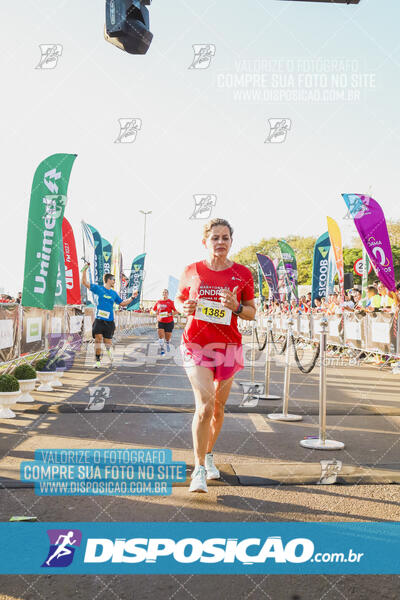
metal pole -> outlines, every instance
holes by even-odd
[[[291,326],[292,318],[288,322],[286,354],[284,380],[283,408],[283,415],[286,417],[288,413],[288,407],[290,387],[290,354],[291,346],[290,348],[291,338]]]
[[[267,321],[267,329],[266,352],[265,375],[265,396],[267,397],[269,396],[270,374],[270,344],[272,329],[272,320],[270,316]]]
[[[23,331],[23,312],[22,299],[21,302],[18,306],[18,331],[17,348],[17,352],[18,358],[20,357],[21,353],[22,337]]]
[[[144,216],[144,229],[143,248],[143,253],[145,253],[146,235],[146,228],[147,218],[147,214],[145,211]],[[141,288],[140,303],[140,307],[144,306],[143,305],[143,290],[144,286],[143,283],[143,279],[142,277]]]
[[[50,311],[45,310],[45,329],[44,336],[45,334],[44,347],[45,351],[49,351],[49,344],[50,324]]]
[[[249,390],[254,389],[255,383],[254,384],[255,374],[255,325],[256,321],[250,321],[252,329],[251,336],[250,363],[248,366],[250,373],[250,380],[246,381],[238,381],[239,385],[243,386],[244,393],[247,393],[247,387]],[[252,398],[258,396],[255,394],[251,393]],[[247,351],[244,353],[247,358]],[[244,366],[247,368],[247,365]]]
[[[145,211],[144,216],[144,231],[143,248],[143,253],[145,253],[146,234],[146,228],[147,214]]]
[[[140,210],[139,212],[143,214],[144,216],[144,228],[143,247],[143,254],[145,253],[146,243],[146,233],[147,215],[152,213],[152,211],[146,211]],[[140,299],[140,306],[144,305],[143,304],[143,277],[142,280],[141,290]]]
[[[267,330],[266,351],[265,374],[265,380],[264,395],[257,395],[257,398],[261,400],[278,400],[282,397],[278,396],[269,394],[270,380],[271,353],[272,343],[272,325],[273,321],[271,316],[269,315],[267,319]]]
[[[344,448],[344,443],[337,441],[326,439],[326,367],[325,363],[326,355],[326,346],[328,319],[325,315],[321,318],[320,349],[320,370],[319,393],[319,435],[318,439],[313,438],[301,440],[300,445],[306,448],[324,450],[338,450]]]
[[[320,370],[319,393],[320,402],[319,419],[319,437],[325,445],[326,439],[326,366],[325,362],[326,350],[326,336],[327,318],[321,320],[320,349]]]
[[[255,378],[255,325],[256,321],[252,321],[252,341],[251,362],[251,383],[254,384]]]
[[[290,388],[290,365],[291,343],[292,328],[294,323],[293,318],[290,316],[288,320],[287,340],[286,355],[285,369],[284,378],[284,387],[283,406],[282,413],[274,413],[268,414],[268,418],[272,420],[293,421],[302,421],[302,416],[288,413],[289,396]]]

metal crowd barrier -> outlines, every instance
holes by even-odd
[[[258,315],[257,320],[252,322],[252,344],[255,349],[255,337],[260,351],[266,346],[265,384],[255,383],[254,364],[251,369],[251,380],[249,384],[251,390],[264,389],[264,394],[255,393],[249,394],[254,398],[267,401],[277,398],[269,395],[270,375],[270,365],[273,349],[275,349],[275,355],[285,353],[285,364],[283,388],[283,402],[281,412],[271,412],[267,417],[274,421],[301,421],[303,416],[289,413],[291,353],[293,351],[298,368],[303,373],[309,373],[315,366],[319,357],[319,427],[318,436],[312,436],[300,441],[301,446],[308,449],[329,450],[340,450],[344,448],[344,443],[327,437],[326,360],[326,351],[328,345],[354,350],[367,354],[376,353],[398,358],[400,354],[399,333],[399,324],[397,315],[381,312],[365,314],[346,312],[342,315],[327,316],[323,314],[309,315],[294,314],[270,315]],[[303,341],[316,345],[316,352],[309,368],[305,368],[300,362],[295,345]],[[281,349],[277,350],[273,334],[287,339]],[[258,331],[266,331],[265,343],[260,347]],[[240,325],[242,333],[248,333],[245,325]]]
[[[87,342],[92,339],[92,326],[95,316],[95,308],[91,306],[74,306],[56,307],[52,310],[46,310],[30,307],[23,307],[18,304],[0,304],[0,365],[3,367],[25,357],[35,359],[39,356],[43,355],[58,344],[61,337],[67,334],[78,334],[83,341]],[[147,313],[137,313],[133,311],[115,311],[116,332],[126,332],[136,327],[155,326],[156,317]]]
[[[280,399],[269,394],[270,378],[270,362],[273,356],[285,352],[285,362],[283,388],[282,410],[269,413],[267,416],[269,420],[286,422],[295,421],[302,421],[303,416],[289,413],[291,362],[291,353],[293,351],[298,369],[304,374],[310,373],[316,365],[319,357],[319,427],[318,436],[312,436],[299,441],[302,447],[310,449],[327,450],[340,450],[344,448],[344,443],[329,438],[327,434],[326,351],[328,343],[328,318],[324,315],[320,315],[313,321],[310,315],[301,315],[296,316],[288,315],[282,316],[278,324],[276,314],[274,317],[270,316],[260,316],[257,321],[251,322],[252,336],[252,362],[250,370],[251,382],[241,382],[246,396],[246,406],[255,406],[249,403],[249,399],[256,399],[261,402]],[[316,352],[308,368],[301,364],[297,353],[295,337],[298,341],[303,339],[316,342]],[[264,384],[255,382],[254,355],[256,347],[256,341],[260,352],[266,347],[265,358],[266,359]],[[273,335],[273,327],[280,334],[285,334],[286,340],[281,349],[277,350]],[[260,345],[259,336],[257,332],[257,327],[267,330],[264,342]],[[347,329],[347,335],[358,337],[360,333],[359,328],[353,329],[350,325]],[[337,336],[337,323],[333,317],[333,338]],[[261,389],[265,393],[260,393]]]
[[[350,312],[346,312],[342,315],[327,316],[327,344],[357,350],[361,352],[382,354],[395,357],[400,357],[400,330],[397,315],[382,312],[361,314]],[[326,316],[322,314],[306,315],[292,314],[293,324],[292,329],[296,338],[302,338],[307,341],[320,342],[321,319]],[[288,327],[288,315],[271,315],[272,321],[272,330],[275,335],[286,335]],[[257,320],[257,327],[261,330],[266,330],[268,315],[260,315]]]

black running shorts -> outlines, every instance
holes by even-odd
[[[174,321],[170,321],[172,322],[158,322],[158,329],[162,329],[166,332],[172,332],[174,328]]]
[[[112,339],[115,329],[115,321],[107,321],[103,319],[95,319],[92,328],[92,336],[94,339],[96,334],[101,334],[104,338],[108,339]]]

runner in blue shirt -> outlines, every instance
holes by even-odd
[[[115,277],[110,273],[104,274],[104,285],[90,284],[87,278],[87,270],[90,265],[87,263],[83,269],[82,280],[82,284],[94,294],[98,296],[98,303],[96,309],[96,317],[92,329],[92,334],[95,341],[95,362],[94,367],[98,369],[101,365],[101,346],[103,339],[111,364],[112,362],[112,338],[115,330],[114,313],[114,302],[122,307],[129,305],[138,294],[136,290],[131,297],[123,301],[113,288],[115,284]]]

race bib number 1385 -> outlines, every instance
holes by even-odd
[[[229,325],[231,321],[232,311],[221,304],[221,303],[203,299],[198,302],[195,315],[196,319],[205,321],[213,323],[217,323],[223,325]]]

